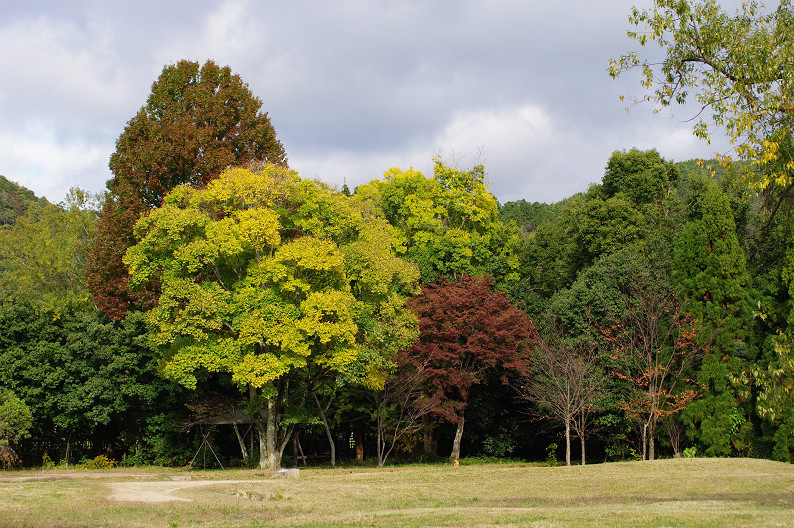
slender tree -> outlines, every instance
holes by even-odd
[[[581,446],[581,462],[584,466],[586,462],[585,449],[586,437],[591,428],[594,412],[599,409],[605,388],[605,378],[597,365],[596,348],[585,341],[566,342],[559,331],[538,340],[533,356],[531,375],[525,379],[519,389],[521,397],[535,404],[543,415],[549,417],[562,424],[565,428],[566,448],[566,465],[571,466],[571,435],[572,431],[579,437]]]
[[[698,329],[696,322],[689,313],[683,311],[679,300],[669,284],[669,280],[664,271],[659,270],[634,268],[626,283],[619,287],[623,298],[623,311],[614,318],[610,327],[603,329],[614,375],[630,384],[631,390],[622,406],[627,415],[639,418],[643,460],[655,458],[655,442],[656,426],[661,417],[677,413],[696,396],[696,392],[687,385],[686,370],[692,363],[699,349],[695,339]]]

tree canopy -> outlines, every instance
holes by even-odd
[[[88,282],[97,305],[112,318],[119,319],[133,306],[150,307],[156,294],[156,284],[130,294],[127,285],[127,271],[122,262],[124,252],[135,242],[132,232],[137,219],[147,210],[160,206],[164,195],[176,186],[184,184],[202,187],[229,167],[251,162],[270,163],[286,166],[287,157],[267,114],[259,112],[263,103],[252,94],[243,80],[228,67],[220,67],[210,60],[203,64],[182,60],[175,64],[166,66],[153,85],[146,103],[130,121],[116,143],[116,149],[109,160],[113,177],[107,183],[109,193],[101,214],[87,269]]]
[[[386,221],[369,216],[360,202],[278,166],[268,165],[256,172],[242,169],[229,170],[200,191],[184,184],[165,196],[164,205],[140,220],[135,229],[140,242],[128,250],[125,260],[133,285],[144,285],[155,278],[162,284],[157,306],[148,312],[151,342],[162,350],[165,375],[188,387],[196,387],[196,371],[229,372],[237,385],[250,392],[267,408],[256,414],[266,452],[262,453],[261,463],[277,469],[290,429],[277,436],[291,374],[313,365],[332,371],[344,371],[359,359],[359,352],[382,354],[409,344],[415,335],[415,321],[405,309],[405,296],[414,292],[418,275],[416,267],[395,256],[400,243]]]
[[[695,98],[694,134],[708,140],[711,124],[723,128],[742,158],[762,163],[780,161],[772,172],[759,175],[757,182],[762,187],[772,183],[789,186],[794,165],[789,141],[794,123],[792,102],[794,83],[794,14],[789,0],[779,0],[770,10],[756,0],[745,1],[732,16],[722,8],[716,0],[655,0],[649,9],[633,9],[628,21],[638,29],[629,32],[628,36],[644,46],[655,42],[665,53],[664,60],[657,64],[632,51],[610,61],[608,72],[614,78],[633,68],[642,69],[642,86],[651,92],[642,98],[662,108],[677,104],[682,105]]]
[[[530,350],[536,336],[533,322],[510,302],[504,294],[493,290],[494,282],[490,277],[471,277],[463,275],[456,280],[424,285],[422,294],[410,302],[410,306],[419,319],[420,339],[400,356],[402,363],[424,370],[427,376],[427,400],[425,405],[440,418],[458,425],[451,457],[452,462],[459,458],[466,409],[473,386],[484,382],[488,373],[496,373],[503,383],[507,383],[508,377],[526,375],[530,365]]]

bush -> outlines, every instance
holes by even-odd
[[[79,465],[81,468],[94,470],[97,469],[110,469],[117,465],[115,461],[110,459],[104,455],[99,455],[93,459],[84,459]]]
[[[547,453],[547,457],[545,463],[546,465],[551,466],[558,466],[558,460],[556,456],[556,451],[558,448],[558,443],[550,443],[546,449]]]
[[[0,468],[5,469],[11,469],[21,463],[20,459],[14,450],[7,446],[0,445]]]

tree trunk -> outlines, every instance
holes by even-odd
[[[275,397],[267,398],[266,406],[267,418],[265,439],[266,451],[266,468],[275,471],[281,468],[281,457],[282,453],[278,450],[277,438],[278,434],[277,409],[277,400]],[[261,461],[259,466],[262,467]]]
[[[585,448],[585,438],[584,434],[580,434],[581,452],[581,464],[582,466],[586,465]]]
[[[320,412],[321,420],[324,426],[327,437],[330,447],[331,463],[332,467],[335,467],[335,443],[330,429],[325,411],[320,403],[319,399],[315,392],[313,395],[319,411]],[[333,399],[333,395],[328,403],[329,408]]]
[[[641,431],[641,438],[642,446],[641,451],[643,461],[647,460],[647,450],[646,452],[647,444],[647,423],[643,423]]]
[[[365,453],[364,452],[364,446],[365,432],[363,426],[359,426],[358,431],[356,445],[356,458],[357,462],[363,462]]]
[[[422,418],[423,422],[423,449],[425,454],[429,455],[433,455],[437,454],[434,448],[433,435],[434,437],[434,424],[429,416],[430,415],[425,414]]]
[[[655,460],[655,444],[654,439],[655,433],[654,429],[655,423],[651,422],[649,427],[648,434],[648,447],[649,445],[648,458],[650,460]]]
[[[565,429],[566,447],[566,466],[571,466],[571,444],[570,419],[566,419]]]
[[[238,440],[244,462],[247,468],[249,465],[249,456],[248,452],[246,448],[244,438],[240,434],[236,421],[234,421],[233,424],[234,431]]]
[[[462,410],[459,419],[457,425],[456,433],[454,439],[452,452],[450,458],[450,463],[453,464],[459,460],[460,456],[460,448],[461,440],[463,432],[465,420],[464,415]]]

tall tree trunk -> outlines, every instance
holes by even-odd
[[[267,456],[266,427],[266,421],[263,416],[263,412],[258,412],[255,418],[256,429],[258,434],[259,454],[259,467],[263,469],[267,469],[268,454]]]
[[[649,455],[648,460],[655,460],[655,444],[654,440],[655,434],[655,424],[652,420],[649,425],[648,435]]]
[[[457,425],[456,433],[454,439],[452,452],[450,458],[450,463],[453,464],[459,460],[460,456],[460,447],[465,421],[464,415],[463,411],[461,411]]]
[[[570,418],[566,418],[565,428],[566,448],[566,466],[571,466],[571,445]]]
[[[278,402],[276,397],[269,397],[266,403],[266,413],[267,418],[265,439],[266,451],[266,468],[275,471],[281,468],[281,453],[278,449],[278,445],[277,441],[279,424],[278,423],[277,408]]]
[[[584,434],[580,434],[581,452],[581,464],[582,466],[586,465],[585,448],[585,438]]]
[[[258,435],[259,453],[259,467],[263,469],[267,468],[268,455],[267,454],[267,424],[266,414],[262,409],[257,409],[252,417]],[[249,401],[253,408],[259,396],[257,389],[253,385],[249,385]]]
[[[335,443],[328,423],[327,416],[325,410],[320,403],[319,399],[315,393],[313,393],[314,398],[321,416],[321,420],[324,426],[327,437],[330,447],[331,463],[332,467],[335,467]],[[330,408],[331,402],[334,400],[332,395],[328,403],[328,408]]]

